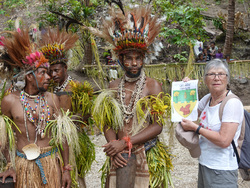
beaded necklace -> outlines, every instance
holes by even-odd
[[[21,91],[20,96],[20,100],[23,106],[24,112],[24,118],[26,131],[26,135],[29,142],[30,141],[28,132],[26,118],[32,123],[33,123],[36,128],[36,133],[35,144],[37,140],[37,136],[39,133],[42,139],[45,137],[44,130],[48,123],[50,118],[50,113],[49,106],[46,100],[44,94],[40,95],[42,94],[37,95],[37,97],[32,97],[32,98],[36,104],[34,110],[31,106],[28,101],[28,97],[29,98],[24,91]],[[37,114],[36,110],[38,106],[39,106],[37,118],[36,119],[33,115]],[[47,114],[47,119],[45,118],[46,116]],[[46,109],[45,107],[46,105]]]
[[[125,94],[126,96],[125,89],[125,79],[124,77],[122,78],[118,88],[118,99],[120,102],[122,106],[123,116],[123,120],[128,124],[133,117],[135,113],[135,110],[136,104],[142,96],[142,91],[143,91],[146,80],[145,71],[144,73],[143,69],[135,85],[135,88],[131,96],[131,97],[130,101],[128,105],[125,104]]]

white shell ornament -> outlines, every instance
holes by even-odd
[[[27,160],[33,160],[39,157],[40,153],[40,147],[35,144],[30,144],[25,146],[22,148],[22,149],[25,154],[27,158]]]
[[[41,139],[44,139],[45,138],[45,134],[43,129],[41,132]]]

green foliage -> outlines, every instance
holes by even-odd
[[[111,90],[103,90],[98,96],[95,100],[93,105],[92,112],[92,116],[94,120],[96,125],[102,133],[104,131],[104,127],[107,126],[108,128],[112,128],[116,132],[123,127],[123,117],[120,103],[116,100],[115,91]]]
[[[162,92],[155,96],[152,95],[141,98],[136,105],[137,120],[139,125],[141,125],[145,122],[148,115],[148,112],[145,112],[145,109],[149,110],[149,112],[152,122],[156,121],[159,125],[166,125],[165,120],[169,117],[170,117],[171,112],[171,108],[170,104],[171,98],[168,94],[165,94]]]
[[[7,12],[5,10],[1,9],[0,11],[0,15],[3,15]]]
[[[216,19],[213,19],[213,23],[217,30],[218,29],[219,29],[224,32],[223,26],[222,19],[218,18],[214,18]]]
[[[3,24],[6,24],[8,26],[3,29],[9,31],[16,29],[15,28],[15,24],[14,26],[15,22],[15,21],[11,19],[7,21]]]
[[[178,60],[176,61],[179,62],[183,63],[187,62],[187,57],[184,55],[187,55],[187,53],[188,52],[185,51],[181,52],[181,54],[176,54],[174,55],[174,59]]]
[[[91,166],[93,162],[95,159],[95,146],[91,141],[90,139],[84,131],[83,132],[79,132],[78,137],[79,135],[79,141],[80,147],[81,149],[79,154],[77,155],[76,156],[76,162],[77,166],[78,174],[79,177],[84,178],[86,174],[91,168]]]
[[[44,22],[43,25],[55,25],[59,24],[61,27],[66,24],[69,20],[65,19],[67,18],[62,18],[58,15],[52,12],[57,12],[61,14],[65,15],[72,19],[84,24],[88,26],[94,23],[93,20],[94,11],[97,5],[98,5],[96,0],[94,0],[90,1],[90,6],[86,6],[81,0],[65,0],[67,1],[47,0],[49,1],[44,0],[43,2],[43,6],[45,11],[45,13],[40,16],[39,21]],[[75,24],[71,24],[70,30],[71,29],[74,33],[75,32],[79,29],[79,25]]]
[[[13,9],[17,7],[25,7],[26,5],[25,0],[8,0],[3,3],[3,7],[7,10],[9,9]]]
[[[171,176],[170,172],[173,168],[172,161],[173,156],[170,152],[168,147],[163,143],[159,141],[158,140],[156,146],[152,147],[146,154],[150,177],[150,187],[153,188],[161,187],[168,188],[168,184],[172,187],[174,187]]]
[[[215,0],[215,4],[218,5],[222,4],[221,3],[221,0]]]
[[[165,37],[170,44],[175,44],[179,46],[184,46],[189,45],[189,43],[194,41],[199,35],[202,39],[206,38],[204,29],[203,28],[205,25],[205,21],[204,23],[203,16],[199,13],[205,9],[198,7],[194,7],[193,4],[189,3],[182,2],[173,4],[172,5],[170,1],[160,0],[156,0],[154,3],[154,8],[159,10],[160,9],[162,13],[163,14],[161,15],[166,17],[166,22],[163,24],[165,25],[162,29],[161,35]]]
[[[91,84],[89,82],[85,81],[83,83],[71,81],[70,84],[70,85],[72,89],[72,95],[71,102],[74,115],[75,114],[79,114],[83,117],[89,114],[90,114],[90,110],[93,104],[93,88]]]

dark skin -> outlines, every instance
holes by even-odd
[[[53,80],[59,85],[62,85],[67,78],[68,76],[67,69],[67,65],[63,63],[59,64],[55,64],[50,66],[50,75]],[[67,95],[64,95],[58,96],[60,104],[60,108],[61,108],[65,111],[67,111],[69,108],[71,111],[71,100],[70,96],[66,94]],[[68,84],[64,90],[70,92],[71,90],[71,86]]]
[[[23,147],[31,143],[34,143],[35,139],[35,134],[36,132],[34,124],[27,120],[27,127],[29,135],[30,143],[26,136],[26,131],[24,119],[24,113],[22,105],[20,101],[20,91],[16,91],[4,97],[1,104],[2,109],[2,113],[12,119],[18,127],[20,129],[21,133],[13,126],[13,128],[16,133],[16,145],[18,150],[21,151]],[[50,76],[48,74],[48,68],[38,68],[34,73],[37,79],[35,80],[33,73],[26,75],[26,85],[24,91],[30,95],[37,95],[41,90],[46,91],[49,85]],[[45,97],[49,106],[51,114],[54,114],[58,115],[59,103],[58,97],[54,94],[48,92],[44,92]],[[71,179],[69,171],[65,171],[62,176],[62,187],[70,188],[71,184]],[[66,142],[63,146],[63,150],[61,150],[63,161],[65,165],[69,164],[69,150],[68,145]],[[15,169],[11,168],[3,173],[0,173],[0,177],[3,177],[3,184],[7,176],[13,177],[13,181],[16,182],[16,174]],[[49,135],[42,139],[41,140],[41,136],[37,136],[37,140],[36,144],[40,147],[45,147],[49,146],[49,142],[51,138]],[[28,98],[28,101],[34,110],[35,104],[34,100]],[[38,109],[36,109],[35,117],[38,113]],[[39,82],[37,86],[36,80]],[[51,119],[53,119],[53,115],[51,115]],[[6,157],[8,161],[9,163],[8,157]]]
[[[61,63],[59,64],[55,64],[50,66],[50,73],[51,77],[55,83],[57,83],[59,86],[62,85],[67,78],[68,76],[67,70],[67,66],[65,63]],[[59,106],[65,111],[69,110],[72,111],[71,95],[65,94],[63,95],[58,96],[60,105]],[[72,89],[70,84],[68,84],[65,89],[66,92],[71,92],[71,88]],[[82,117],[82,119],[80,120],[84,121],[88,119],[90,115],[89,115]],[[81,184],[82,185],[85,187],[86,187],[85,180],[83,180]],[[81,117],[80,113],[78,116],[79,117]],[[79,179],[80,181],[80,178]]]
[[[50,75],[53,80],[60,85],[62,85],[67,78],[68,77],[67,70],[67,65],[63,63],[57,63],[59,64],[54,64],[50,66]]]
[[[65,64],[55,64],[50,66],[50,74],[52,78],[54,81],[55,82],[60,85],[64,83],[68,76],[67,69],[67,65]],[[58,96],[59,99],[60,107],[61,108],[65,111],[69,110],[72,111],[72,108],[71,99],[70,95],[66,94]],[[71,92],[72,90],[72,88],[70,84],[68,84],[65,89],[66,92]],[[89,117],[89,115],[82,117],[82,121],[84,121],[88,119]],[[79,82],[74,80],[74,82]]]
[[[129,129],[132,125],[132,118],[128,124],[124,123],[124,129],[119,131],[118,131],[117,135],[113,129],[110,129],[106,126],[104,129],[104,134],[106,139],[108,143],[104,147],[104,151],[107,155],[111,157],[113,165],[117,168],[126,166],[127,162],[122,156],[121,153],[126,152],[127,144],[122,138],[125,136],[129,135]],[[123,59],[120,60],[127,76],[132,77],[138,75],[143,65],[143,61],[144,55],[138,52],[134,51],[126,54]],[[147,127],[135,135],[130,137],[133,146],[140,144],[144,144],[146,142],[154,138],[161,133],[163,127],[154,121],[155,123],[151,124]],[[142,93],[142,97],[150,95],[158,95],[162,90],[161,85],[155,80],[147,77],[145,86]],[[125,102],[127,106],[131,98],[132,93],[135,87],[136,81],[134,82],[125,82]],[[109,88],[112,89],[117,90],[119,84],[121,80],[118,79],[112,82],[111,81]],[[118,141],[111,141],[116,140]]]

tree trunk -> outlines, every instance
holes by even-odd
[[[88,39],[85,44],[85,54],[84,59],[85,57],[85,64],[87,64],[91,65],[92,64],[93,56],[92,48],[90,39]]]
[[[87,8],[90,4],[90,0],[85,0],[85,5]]]
[[[229,0],[228,11],[228,16],[226,32],[226,39],[225,41],[223,54],[225,55],[229,55],[230,57],[232,50],[233,39],[234,33],[234,26],[235,10],[235,0]]]

